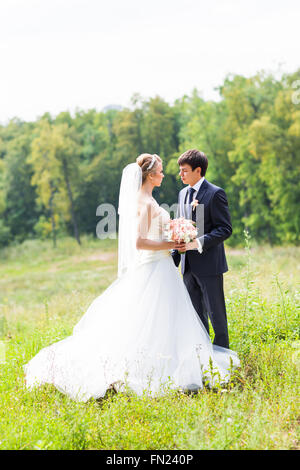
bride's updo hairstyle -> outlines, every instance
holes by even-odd
[[[142,184],[144,183],[147,177],[150,173],[155,173],[156,168],[158,164],[158,162],[162,162],[161,158],[156,154],[143,153],[137,157],[136,162],[141,168],[142,170]]]

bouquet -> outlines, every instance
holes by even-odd
[[[182,217],[176,219],[170,220],[166,225],[165,233],[168,241],[172,241],[188,243],[192,241],[196,238],[197,234],[197,230],[195,222],[188,220]],[[178,252],[181,254],[183,252]]]

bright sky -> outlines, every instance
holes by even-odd
[[[262,69],[270,71],[294,72],[300,65],[299,56],[300,0],[98,0],[0,0],[0,122],[6,123],[8,119],[17,116],[25,120],[34,120],[48,110],[53,115],[66,110],[95,108],[99,110],[110,104],[129,105],[132,93],[139,93],[146,98],[158,94],[171,103],[175,99],[191,92],[194,87],[198,88],[206,99],[218,99],[214,88],[222,83],[228,73],[250,75]]]

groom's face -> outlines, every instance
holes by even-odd
[[[201,177],[201,169],[202,168],[198,167],[193,170],[192,171],[192,167],[188,164],[184,164],[179,166],[180,169],[179,174],[183,183],[185,184],[189,184],[190,186],[194,186],[199,180]]]

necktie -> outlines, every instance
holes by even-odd
[[[188,217],[193,218],[194,213],[193,215],[191,204],[193,200],[193,194],[194,194],[196,190],[194,188],[190,187],[189,189],[188,187]]]
[[[188,200],[189,204],[191,204],[193,200],[193,195],[196,190],[194,188],[190,187],[188,190],[189,194],[189,198]]]

